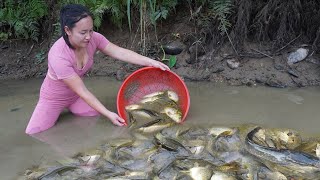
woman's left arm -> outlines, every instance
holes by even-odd
[[[101,51],[105,54],[113,58],[124,61],[130,63],[145,66],[150,66],[159,68],[163,70],[170,70],[170,68],[166,65],[163,63],[141,55],[135,52],[118,46],[110,42],[106,45],[106,47]]]

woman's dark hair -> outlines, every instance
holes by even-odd
[[[64,29],[65,25],[66,26],[71,30],[75,25],[80,20],[89,16],[92,18],[93,18],[93,16],[89,10],[84,6],[79,4],[69,4],[64,6],[63,6],[60,11],[60,20],[61,32],[64,39],[66,43],[70,48],[74,49],[74,48],[71,44],[67,35]]]

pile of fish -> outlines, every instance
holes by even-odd
[[[182,113],[178,106],[178,97],[174,91],[163,91],[147,95],[139,102],[126,107],[129,119],[131,136],[127,138],[121,138],[111,139],[107,142],[91,150],[78,153],[68,159],[64,159],[50,165],[46,164],[28,169],[20,179],[42,179],[59,180],[64,179],[68,180],[77,179],[116,179],[120,180],[133,179],[157,179],[207,180],[235,180],[239,179],[248,180],[273,180],[320,179],[320,139],[312,138],[303,138],[299,132],[290,129],[266,128],[256,125],[249,124],[230,127],[212,126],[208,127],[182,124]],[[139,126],[140,120],[145,123]]]
[[[179,97],[176,92],[169,90],[164,91],[160,91],[156,92],[143,96],[141,100],[137,103],[129,105],[125,107],[129,121],[131,127],[136,125],[138,119],[140,123],[145,120],[149,122],[147,125],[154,123],[171,124],[177,123],[181,123],[182,119],[182,113],[179,107]]]

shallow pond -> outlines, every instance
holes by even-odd
[[[24,131],[38,99],[38,94],[42,79],[31,79],[33,80],[7,81],[0,82],[0,112],[1,116],[0,127],[0,169],[1,179],[15,179],[19,174],[24,173],[25,169],[43,162],[47,162],[54,161],[65,156],[69,156],[75,153],[97,145],[110,138],[122,137],[128,135],[128,129],[124,127],[114,127],[105,117],[77,117],[66,112],[61,115],[57,124],[52,128],[47,131],[32,137],[25,134]],[[296,89],[279,89],[263,87],[233,87],[220,84],[214,84],[203,82],[187,82],[191,100],[191,104],[189,113],[185,122],[186,124],[215,125],[222,125],[229,126],[249,123],[260,124],[267,127],[272,127],[291,128],[302,132],[306,136],[318,136],[320,123],[319,119],[320,115],[319,107],[320,91],[320,87],[312,87]],[[116,96],[121,83],[111,78],[97,77],[86,79],[86,83],[90,90],[111,110],[116,111]]]

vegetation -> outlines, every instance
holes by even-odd
[[[298,40],[307,44],[312,44],[315,51],[320,47],[319,37],[320,35],[320,1],[315,0],[301,1],[293,1],[273,0],[269,1],[261,0],[237,0],[233,3],[239,8],[233,14],[231,18],[233,27],[232,31],[233,41],[237,47],[241,47],[244,41],[248,38],[257,41],[273,42],[272,52],[276,52],[279,48],[283,47],[290,42],[294,40]]]
[[[17,38],[30,39],[38,41],[40,34],[40,22],[48,13],[48,8],[46,2],[43,0],[30,0],[26,1],[20,0],[6,0],[0,4],[0,40],[6,40],[10,38]]]
[[[247,40],[264,41],[273,42],[273,49],[276,50],[297,39],[306,43],[312,44],[314,50],[319,50],[320,24],[320,2],[316,0],[302,1],[293,1],[273,0],[269,1],[261,0],[189,0],[185,1],[181,0],[63,0],[4,0],[0,5],[0,40],[17,39],[31,39],[37,42],[41,37],[41,28],[45,21],[51,20],[51,27],[44,30],[56,29],[58,18],[57,13],[61,6],[68,3],[78,3],[83,4],[88,7],[95,16],[94,24],[97,31],[105,18],[111,19],[114,24],[120,28],[127,26],[132,31],[135,27],[140,34],[140,44],[144,54],[148,44],[146,35],[147,29],[151,28],[157,35],[157,23],[168,18],[175,13],[177,9],[185,11],[190,11],[190,20],[195,22],[199,33],[194,35],[196,41],[203,43],[218,44],[226,40],[230,42],[236,53],[241,52],[243,45]],[[43,34],[57,34],[57,30],[50,32],[43,32]],[[47,5],[59,4],[53,8]]]
[[[163,56],[161,60],[161,62],[162,60],[165,64],[167,60],[167,62],[169,67],[171,68],[175,66],[177,59],[175,55],[170,55],[169,58],[166,58],[166,54],[162,46],[161,47],[161,51],[162,49]]]

